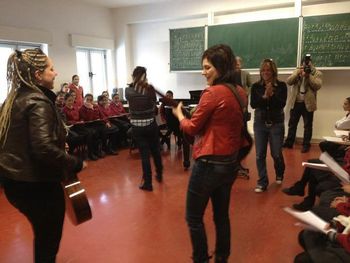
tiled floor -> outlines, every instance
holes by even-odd
[[[181,165],[181,153],[173,147],[171,151],[163,151],[164,173],[164,181],[161,185],[154,180],[154,192],[145,192],[138,189],[141,173],[140,160],[136,150],[130,155],[128,149],[121,150],[119,156],[110,156],[94,162],[89,162],[89,167],[79,175],[86,189],[93,212],[93,220],[76,227],[71,224],[67,218],[65,222],[63,237],[57,261],[59,263],[112,263],[116,262],[129,263],[174,263],[191,262],[191,246],[187,227],[185,221],[185,196],[190,171],[184,171]],[[318,145],[313,146],[308,154],[300,154],[300,144],[293,149],[284,150],[286,165],[285,181],[281,187],[274,183],[273,165],[270,157],[267,157],[271,183],[267,192],[258,195],[253,191],[257,177],[255,162],[255,152],[251,153],[244,164],[250,169],[250,180],[238,179],[234,185],[230,210],[232,230],[232,253],[229,262],[240,263],[288,263],[293,261],[294,256],[301,250],[297,243],[297,235],[300,229],[294,225],[295,220],[285,213],[282,208],[300,201],[300,197],[285,196],[280,190],[283,186],[288,186],[300,177],[302,171],[301,162],[313,157],[317,158],[319,154]],[[32,235],[30,225],[22,215],[9,205],[1,189],[0,191],[0,263],[32,262]],[[214,230],[211,210],[207,209],[205,219],[210,249],[214,248]]]

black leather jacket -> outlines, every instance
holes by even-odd
[[[55,94],[51,91],[45,88],[40,89],[45,93],[36,92],[27,87],[21,87],[14,102],[11,114],[10,125],[5,146],[1,140],[0,144],[0,175],[13,180],[31,182],[58,182],[62,180],[63,176],[66,172],[79,172],[82,168],[82,161],[72,156],[68,155],[65,151],[65,145],[66,131],[54,105]]]

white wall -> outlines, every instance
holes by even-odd
[[[138,65],[147,66],[149,81],[162,91],[172,89],[178,98],[189,98],[189,90],[204,88],[205,82],[200,73],[169,73],[169,29],[197,26],[203,26],[207,24],[217,24],[291,17],[295,15],[295,10],[293,6],[294,0],[265,1],[255,0],[221,0],[213,1],[204,0],[188,2],[165,3],[117,9],[113,10],[114,23],[115,27],[117,56],[117,87],[125,87],[133,68]],[[335,121],[343,116],[342,104],[345,97],[349,97],[349,70],[324,70],[324,84],[318,95],[318,110],[315,114],[314,123],[314,139],[320,139],[326,135],[331,135]],[[331,3],[336,1],[308,1],[308,3],[323,2],[322,4],[305,6],[302,11],[304,16],[343,13],[350,12],[350,1]],[[290,72],[280,72],[280,79],[285,80]],[[296,136],[302,137],[302,120]],[[285,107],[286,119],[289,120],[289,107]],[[269,10],[262,10],[267,6]],[[250,122],[250,130],[253,123]],[[254,75],[255,80],[259,77]],[[213,16],[212,20],[207,18]]]
[[[17,40],[39,42],[44,37],[39,37],[42,35],[51,37],[52,41],[48,49],[49,55],[54,61],[55,67],[59,74],[56,80],[55,89],[58,89],[60,83],[70,81],[73,74],[77,74],[75,48],[71,46],[69,34],[74,34],[86,36],[94,38],[111,39],[114,43],[114,28],[112,20],[112,13],[110,9],[90,6],[85,4],[78,4],[72,1],[64,0],[57,1],[49,0],[44,1],[40,0],[1,0],[0,5],[0,39],[8,40],[8,37],[15,31]],[[36,34],[33,37],[33,32],[43,32],[43,34]],[[110,85],[115,85],[115,79],[113,75],[113,83]]]

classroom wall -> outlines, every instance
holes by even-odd
[[[79,36],[85,36],[87,43],[101,38],[101,42],[106,42],[106,38],[112,41],[114,50],[114,26],[112,20],[112,13],[110,9],[106,8],[96,7],[85,4],[79,4],[73,1],[63,0],[58,1],[26,0],[1,0],[0,5],[0,39],[8,40],[9,38],[21,41],[41,42],[41,40],[48,40],[50,44],[48,48],[49,55],[54,61],[55,67],[59,74],[56,79],[55,89],[59,88],[60,83],[70,81],[73,74],[76,74],[76,61],[75,48],[71,46],[70,34],[75,34]],[[113,73],[111,87],[115,86],[114,68],[111,73]]]
[[[199,72],[175,73],[169,72],[169,29],[217,24],[291,17],[295,15],[294,1],[286,0],[275,1],[243,0],[229,1],[225,0],[209,1],[197,1],[156,4],[116,9],[113,10],[116,40],[117,86],[121,88],[128,82],[133,68],[138,65],[142,65],[148,68],[148,79],[155,87],[164,92],[169,89],[173,90],[176,98],[189,98],[188,90],[196,90],[205,88],[205,81]],[[344,116],[342,105],[344,98],[349,96],[349,70],[323,70],[323,86],[318,95],[318,109],[315,113],[314,120],[314,139],[319,140],[324,136],[333,134],[334,121]],[[310,5],[302,7],[303,15],[316,15],[345,13],[350,12],[350,1],[307,1]],[[286,80],[292,70],[280,72],[279,76],[281,80]],[[303,137],[302,120],[299,125],[297,136]],[[290,106],[285,107],[286,116],[286,133]],[[253,79],[257,81],[258,75],[254,72]],[[249,124],[250,131],[252,131],[252,120]],[[269,9],[264,10],[264,6]]]

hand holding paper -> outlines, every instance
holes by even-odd
[[[310,211],[303,212],[299,212],[292,209],[288,207],[284,208],[285,213],[286,212],[303,222],[305,224],[309,226],[308,229],[312,229],[325,233],[325,234],[330,231],[334,231],[334,229],[330,228],[328,223],[320,218]]]

